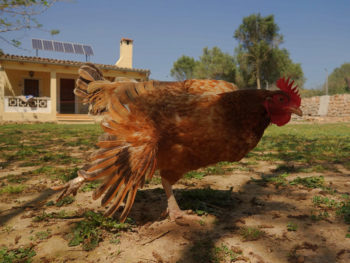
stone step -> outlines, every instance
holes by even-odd
[[[95,119],[93,117],[86,114],[57,114],[56,117],[58,122],[61,123],[95,123]]]

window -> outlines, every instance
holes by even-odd
[[[37,79],[24,79],[24,95],[31,95],[35,97],[39,97],[39,80]]]

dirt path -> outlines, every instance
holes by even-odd
[[[350,172],[341,165],[336,172],[313,173],[312,176],[324,176],[326,186],[330,186],[332,190],[328,191],[319,187],[311,188],[301,185],[281,184],[260,179],[274,172],[276,164],[261,161],[247,171],[234,170],[224,175],[209,175],[200,179],[182,180],[176,187],[176,195],[180,203],[191,201],[187,194],[199,195],[198,189],[206,190],[209,186],[216,191],[212,198],[221,197],[223,193],[226,197],[222,203],[217,204],[210,198],[204,202],[212,209],[211,213],[203,215],[201,222],[171,222],[166,218],[161,218],[161,213],[166,207],[166,200],[160,184],[150,184],[138,193],[137,199],[130,216],[134,221],[130,229],[116,233],[103,231],[97,247],[90,251],[83,250],[82,246],[69,246],[69,236],[75,224],[83,219],[83,212],[89,210],[104,212],[98,202],[91,199],[92,191],[80,192],[73,203],[60,207],[45,205],[57,197],[57,193],[47,188],[54,181],[36,176],[29,178],[26,184],[31,186],[21,193],[1,195],[0,214],[1,225],[0,232],[0,245],[12,249],[31,246],[37,255],[31,258],[35,262],[253,262],[315,262],[319,263],[340,262],[350,262],[350,238],[345,238],[348,228],[343,219],[336,214],[336,209],[318,209],[312,201],[315,196],[326,197],[340,202],[339,195],[348,193]],[[58,214],[63,211],[72,217],[49,217],[41,221],[35,220],[39,215]],[[307,173],[290,173],[286,179],[288,183],[298,176],[301,178],[311,176]],[[3,176],[12,172],[5,169],[1,171]],[[327,211],[327,216],[322,217],[321,211]],[[337,189],[337,195],[330,193]]]

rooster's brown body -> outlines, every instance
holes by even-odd
[[[139,83],[131,82],[111,82],[104,80],[100,71],[90,63],[80,68],[80,78],[77,82],[75,93],[91,105],[90,112],[95,115],[103,115],[102,127],[105,132],[100,138],[97,145],[101,148],[91,156],[89,165],[79,172],[82,181],[100,178],[105,178],[105,182],[100,188],[96,190],[93,197],[98,199],[103,193],[102,205],[106,205],[113,200],[113,204],[105,214],[109,215],[114,213],[124,201],[125,207],[120,220],[125,219],[131,208],[138,188],[143,186],[146,178],[151,178],[155,170],[159,169],[168,198],[169,204],[169,210],[179,210],[172,193],[171,186],[179,180],[186,172],[223,161],[238,161],[256,146],[270,122],[270,118],[264,104],[265,100],[276,92],[263,90],[238,90],[236,86],[225,81],[209,80],[189,80],[181,82],[165,82],[151,81]],[[69,194],[69,191],[62,194]]]

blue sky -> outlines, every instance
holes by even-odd
[[[125,1],[99,0],[77,0],[57,3],[45,13],[38,17],[39,22],[43,24],[46,29],[59,29],[61,34],[52,37],[46,31],[32,30],[8,34],[8,38],[19,37],[27,51],[15,49],[0,41],[1,48],[7,53],[30,56],[35,56],[35,51],[31,49],[31,38],[53,39],[63,41],[88,44],[92,46],[95,54],[90,62],[113,64],[119,59],[119,42],[122,37],[134,39],[134,68],[151,69],[151,79],[171,80],[170,71],[174,62],[182,55],[192,56],[197,59],[202,53],[203,48],[217,46],[225,52],[232,54],[238,43],[233,37],[234,32],[242,22],[242,18],[253,13],[260,13],[264,16],[273,14],[284,38],[282,46],[288,50],[293,61],[301,64],[306,78],[305,88],[314,88],[324,83],[326,74],[325,69],[330,73],[337,67],[346,62],[350,62],[350,0],[327,0],[296,0],[292,1],[276,0],[247,0],[243,1],[229,0],[147,0],[131,0]],[[84,61],[84,56],[41,51],[38,55],[45,57]]]

